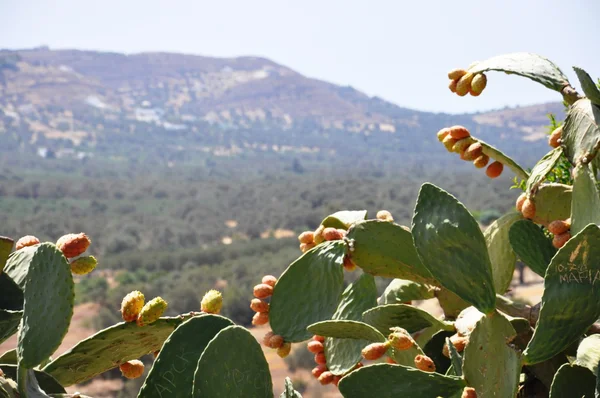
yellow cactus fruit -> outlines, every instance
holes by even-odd
[[[490,178],[496,178],[501,175],[501,174],[503,170],[503,165],[501,162],[495,161],[488,166],[486,170],[486,175]]]
[[[155,297],[144,305],[137,318],[136,322],[138,326],[145,326],[153,323],[160,318],[167,308],[168,305],[166,301],[160,297]]]
[[[122,319],[126,322],[131,322],[136,320],[145,303],[145,298],[143,294],[139,291],[132,291],[123,298],[121,305],[121,311]]]
[[[219,314],[221,310],[223,302],[223,298],[221,292],[213,289],[207,292],[203,297],[201,301],[201,311],[207,313],[215,314]]]
[[[470,93],[475,96],[477,96],[482,93],[482,92],[485,88],[487,83],[487,78],[485,74],[481,73],[479,73],[474,76],[471,82],[471,84]]]
[[[460,78],[460,79],[457,84],[456,89],[456,94],[460,96],[464,96],[469,93],[469,92],[471,88],[471,83],[474,77],[474,74],[469,72]]]
[[[291,350],[291,343],[289,342],[285,342],[281,347],[277,348],[277,355],[282,358],[285,358],[290,354]]]
[[[548,142],[551,147],[555,148],[559,147],[561,143],[561,139],[563,130],[563,126],[561,126],[557,128],[549,135]]]
[[[426,372],[435,372],[436,368],[434,363],[432,359],[425,355],[417,355],[414,360],[415,366],[416,368]]]
[[[456,89],[458,81],[459,80],[450,80],[448,86],[449,90],[453,93],[456,93]]]
[[[314,242],[314,232],[312,231],[303,231],[298,237],[298,239],[300,243],[309,244]]]
[[[394,221],[394,219],[392,215],[389,211],[385,210],[381,210],[377,212],[376,218],[381,221],[385,221],[392,222]]]
[[[141,361],[137,360],[132,360],[124,363],[119,366],[119,368],[123,376],[129,379],[134,379],[138,378],[142,376],[144,371],[144,365]]]
[[[470,136],[465,138],[461,139],[456,142],[452,149],[452,151],[457,153],[461,153],[467,149],[473,142],[473,140]]]
[[[468,73],[467,72],[467,71],[463,69],[452,69],[452,70],[448,72],[448,78],[452,80],[456,80],[461,78]]]
[[[529,219],[533,219],[535,216],[536,211],[536,207],[534,202],[532,199],[526,198],[523,203],[521,210],[521,212],[525,218]]]
[[[16,243],[15,248],[16,252],[17,251],[25,247],[32,246],[36,245],[40,243],[39,239],[37,237],[30,235],[29,235],[21,237]]]
[[[453,138],[452,137],[449,133],[443,140],[442,143],[445,147],[448,152],[452,152],[452,150],[455,144],[458,140]]]
[[[474,166],[477,168],[481,168],[485,167],[488,163],[489,162],[489,158],[487,155],[483,154],[482,154],[473,161]]]
[[[448,128],[444,128],[440,130],[439,130],[437,134],[437,137],[440,142],[441,142],[449,135],[450,131],[450,129]]]
[[[314,232],[313,237],[314,235],[314,243],[318,245],[319,244],[325,241],[325,239],[323,235],[323,232],[325,228],[323,225],[320,225]]]
[[[78,275],[85,275],[91,272],[95,269],[97,265],[97,259],[93,256],[84,256],[71,261],[70,263],[71,273]]]

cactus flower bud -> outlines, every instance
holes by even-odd
[[[269,311],[269,303],[266,302],[256,298],[251,300],[250,307],[254,312],[264,312],[268,313]]]
[[[160,317],[165,311],[168,305],[166,301],[160,297],[155,297],[144,305],[144,306],[140,312],[136,321],[138,326],[145,326],[151,324],[160,318]]]
[[[270,297],[273,293],[273,287],[269,285],[262,283],[255,286],[253,292],[254,296],[259,299],[264,299]]]
[[[307,347],[308,351],[314,354],[317,354],[321,352],[324,352],[324,344],[318,341],[310,341],[307,345]]]
[[[208,291],[203,297],[201,301],[201,311],[208,313],[215,314],[219,314],[221,310],[223,302],[223,298],[221,292],[213,289]]]
[[[269,275],[265,275],[262,279],[262,283],[265,284],[266,284],[274,288],[277,281],[277,279],[275,276]]]
[[[25,247],[36,245],[40,243],[39,239],[37,237],[30,235],[29,235],[21,237],[16,243],[15,248],[17,251]]]
[[[95,269],[97,265],[97,259],[93,256],[85,256],[76,259],[70,262],[70,267],[73,274],[81,275],[85,275],[91,272]]]
[[[311,372],[315,378],[319,378],[320,375],[324,372],[328,370],[326,365],[319,365],[314,368],[313,368]]]
[[[470,137],[470,132],[464,126],[456,125],[451,127],[450,128],[450,136],[456,140],[460,140],[465,138]]]
[[[390,346],[390,342],[386,341],[385,343],[374,343],[370,344],[364,348],[361,352],[362,357],[367,360],[376,360],[382,357],[386,353]]]
[[[461,398],[477,398],[477,394],[475,389],[471,387],[465,387],[462,393]]]
[[[490,178],[496,178],[501,175],[501,174],[503,170],[503,165],[501,162],[495,161],[488,166],[486,170],[486,175]]]
[[[119,368],[123,376],[129,379],[135,379],[141,377],[144,371],[144,364],[139,360],[132,360],[124,363],[119,366]]]
[[[145,298],[143,294],[139,291],[132,291],[123,298],[121,305],[121,311],[122,319],[126,322],[131,322],[136,320],[140,312],[144,306]]]
[[[337,229],[329,227],[325,228],[323,232],[323,236],[326,241],[330,241],[339,240],[343,238],[343,234]]]
[[[333,373],[329,371],[325,371],[318,377],[318,381],[319,381],[321,385],[325,385],[330,384],[333,382],[334,378],[335,377]]]
[[[58,239],[56,245],[59,250],[63,252],[64,256],[67,258],[71,258],[76,257],[80,255],[86,251],[91,243],[91,241],[88,236],[84,232],[79,234],[69,234],[65,235]]]
[[[416,368],[426,372],[435,372],[436,367],[432,359],[425,355],[417,355],[414,360],[415,366]]]
[[[314,232],[312,231],[303,231],[298,237],[299,242],[302,243],[309,244],[314,242]]]
[[[406,332],[400,331],[395,331],[389,335],[388,339],[392,347],[397,350],[401,351],[409,349],[413,346],[414,342],[410,335]]]
[[[258,326],[263,325],[269,322],[269,314],[265,312],[258,312],[253,316],[252,323],[254,326]]]
[[[394,221],[394,219],[392,215],[389,211],[385,210],[381,210],[377,212],[376,218],[381,221],[385,221],[392,222]]]
[[[289,342],[285,342],[281,347],[277,348],[277,352],[278,356],[282,358],[286,358],[289,354],[291,351],[291,343]]]

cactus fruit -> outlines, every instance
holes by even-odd
[[[440,142],[441,142],[449,135],[450,131],[450,129],[448,128],[444,128],[440,130],[439,130],[437,134],[437,137]]]
[[[496,178],[501,175],[504,166],[501,162],[495,161],[488,166],[486,170],[486,175],[490,178]]]
[[[458,334],[456,334],[450,337],[450,341],[454,346],[457,352],[463,352],[468,342],[468,337],[462,336]],[[442,354],[448,358],[450,358],[449,348],[447,344],[444,344]]]
[[[302,243],[306,244],[313,243],[314,241],[314,232],[312,231],[303,231],[298,237],[299,242]]]
[[[132,322],[136,320],[145,303],[145,298],[143,294],[139,291],[132,291],[123,298],[121,305],[121,311],[122,319],[126,322]]]
[[[316,243],[312,242],[314,243],[301,243],[299,246],[301,252],[304,253],[313,248],[316,246]]]
[[[56,245],[59,250],[63,252],[64,256],[67,258],[71,258],[76,257],[84,253],[88,248],[91,243],[91,241],[88,236],[84,232],[79,234],[69,234],[65,235],[58,239]]]
[[[480,156],[481,156],[483,152],[483,148],[480,142],[475,142],[468,146],[470,147],[465,149],[464,154],[463,156],[464,160],[470,160],[470,161],[474,160]]]
[[[335,377],[333,373],[329,371],[324,371],[318,378],[318,380],[321,385],[325,385],[330,384],[332,383]]]
[[[37,237],[30,235],[29,235],[21,237],[16,243],[15,248],[17,251],[25,247],[32,246],[40,243],[39,239]]]
[[[344,236],[340,231],[340,230],[334,228],[328,227],[329,228],[325,228],[323,232],[323,236],[326,241],[330,241],[339,240],[343,238]]]
[[[563,129],[563,126],[560,126],[554,130],[550,135],[548,139],[549,146],[556,148],[560,146]]]
[[[93,256],[84,256],[71,261],[70,263],[71,273],[78,275],[85,275],[91,272],[95,269],[97,265],[97,259]]]
[[[313,368],[311,372],[314,377],[317,378],[324,372],[328,370],[326,365],[318,365],[314,368]]]
[[[290,354],[291,350],[291,343],[289,342],[285,342],[281,347],[277,348],[277,353],[279,357],[284,358],[285,358]]]
[[[262,283],[265,284],[266,284],[274,288],[277,281],[277,279],[275,276],[271,275],[265,275],[262,279]]]
[[[201,311],[208,313],[215,314],[219,314],[221,310],[223,302],[223,298],[221,292],[217,291],[218,290],[211,289],[204,295],[201,301]]]
[[[517,198],[515,206],[517,210],[517,211],[521,212],[524,203],[527,198],[527,194],[525,193],[523,193]]]
[[[160,317],[165,311],[168,305],[166,301],[160,297],[155,297],[144,305],[137,318],[136,322],[138,326],[143,326],[151,324],[160,318]]]
[[[378,220],[392,222],[394,221],[394,219],[392,215],[389,211],[385,210],[381,210],[377,212],[376,217]]]
[[[458,81],[459,80],[450,80],[448,86],[449,90],[453,93],[456,93],[456,89]]]
[[[553,246],[558,249],[559,249],[565,245],[567,241],[571,238],[571,233],[568,231],[563,233],[555,235],[552,241]]]
[[[253,290],[253,293],[256,298],[260,299],[264,299],[270,297],[273,293],[273,287],[269,285],[263,283],[256,285]]]
[[[456,80],[461,78],[468,73],[467,72],[467,71],[463,69],[454,69],[449,72],[448,73],[448,78],[452,80]]]
[[[411,336],[405,331],[396,330],[389,335],[388,339],[392,347],[397,350],[402,351],[406,350],[410,348],[415,344]]]
[[[470,387],[465,387],[462,393],[461,398],[477,398],[477,394],[474,388]]]
[[[376,360],[382,357],[388,350],[390,346],[390,342],[386,341],[385,343],[372,343],[365,347],[361,352],[362,357],[367,360]]]
[[[314,358],[315,362],[319,365],[325,365],[326,363],[326,359],[325,354],[324,352],[320,352],[316,354],[315,354]]]
[[[460,96],[464,96],[470,92],[471,88],[471,83],[474,77],[474,73],[466,73],[465,75],[461,77],[457,84],[456,90],[456,94]]]
[[[420,354],[415,357],[414,362],[417,369],[427,372],[435,372],[436,368],[434,363],[432,359],[425,355],[420,355]]]
[[[457,153],[461,153],[467,149],[473,142],[472,138],[471,137],[467,137],[457,141],[454,145],[452,149],[452,151]]]
[[[314,354],[317,354],[324,351],[324,344],[318,341],[310,341],[307,345],[307,347],[308,351]]]
[[[470,137],[470,132],[464,126],[456,125],[451,127],[450,128],[450,136],[456,140],[460,140],[465,138]]]
[[[470,91],[471,95],[477,96],[480,95],[485,88],[487,83],[487,78],[485,74],[481,73],[480,74],[476,74],[473,78],[471,82],[471,86]]]
[[[135,379],[141,377],[144,371],[144,364],[139,360],[130,360],[120,365],[119,368],[123,376],[129,379]]]
[[[566,232],[571,228],[571,224],[570,219],[566,219],[568,220],[556,220],[550,223],[547,228],[549,232],[555,235],[558,235]]]
[[[315,341],[320,341],[318,342],[324,343],[325,341],[325,337],[323,336],[318,335],[314,335],[312,339]]]
[[[270,305],[266,302],[256,298],[251,300],[250,307],[254,312],[263,312],[268,313]]]
[[[263,325],[268,323],[269,321],[269,313],[265,312],[258,312],[253,316],[252,321],[252,325],[257,326]]]
[[[333,380],[332,383],[334,386],[338,387],[339,381],[341,380],[341,376],[337,375],[335,375]]]
[[[454,146],[458,140],[453,138],[452,137],[449,133],[442,141],[442,143],[448,152],[452,152]]]
[[[523,202],[521,209],[522,216],[528,219],[532,219],[535,217],[536,209],[535,203],[532,199],[528,198],[526,198]]]
[[[263,337],[262,341],[263,345],[270,348],[269,343],[270,345],[270,339],[274,336],[274,332],[272,331],[268,331]]]
[[[284,340],[283,336],[274,334],[270,338],[267,346],[270,348],[277,349],[284,345]]]
[[[489,162],[489,158],[487,155],[483,154],[482,154],[473,161],[474,166],[477,168],[481,168],[485,167],[488,163]]]
[[[318,245],[319,244],[325,241],[323,234],[325,227],[322,225],[320,225],[314,232],[313,236],[314,242],[314,244]]]
[[[357,266],[352,260],[350,256],[349,255],[345,255],[343,261],[343,266],[346,271],[351,272],[355,270]]]

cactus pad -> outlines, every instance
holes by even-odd
[[[582,165],[577,166],[574,170],[573,197],[571,205],[571,227],[570,229],[571,235],[575,235],[583,229],[587,224],[600,224],[600,197],[594,173],[590,164]]]
[[[434,326],[441,330],[453,330],[453,326],[437,319],[425,311],[410,305],[400,304],[389,304],[375,307],[367,311],[362,315],[365,322],[373,326],[378,330],[385,335],[389,334],[392,327],[400,327],[406,329],[409,333],[413,333],[422,329]]]
[[[576,397],[587,398],[595,398],[595,392],[596,378],[593,373],[584,367],[575,365],[565,364],[560,367],[553,380],[550,391],[550,398]]]
[[[565,154],[573,166],[582,162],[584,157],[588,157],[590,160],[596,156],[600,143],[600,106],[593,104],[588,98],[584,98],[577,101],[570,107],[564,126],[562,136],[562,140],[565,145]]]
[[[485,230],[484,234],[491,263],[495,291],[500,294],[504,293],[510,285],[513,277],[516,261],[516,256],[510,243],[509,236],[510,229],[514,223],[522,219],[522,215],[517,212],[511,212],[501,217],[495,221]]]
[[[435,296],[434,290],[429,286],[408,280],[400,279],[393,279],[386,288],[379,300],[379,304],[399,304],[412,301],[413,300],[424,300],[432,298]]]
[[[13,247],[14,243],[15,242],[11,239],[3,236],[0,236],[0,273],[1,275],[4,268],[4,267]]]
[[[370,342],[385,342],[386,338],[384,335],[372,326],[362,322],[347,320],[330,320],[328,321],[322,321],[309,326],[308,331],[313,334],[328,337],[332,337],[346,339],[353,339],[366,340]]]
[[[41,389],[48,394],[57,394],[66,393],[66,392],[62,385],[55,379],[47,373],[42,371],[34,370],[35,377]],[[0,367],[7,377],[16,380],[17,376],[17,366],[9,364],[2,364],[0,361]]]
[[[339,211],[327,217],[323,220],[321,224],[325,227],[331,227],[341,229],[347,229],[353,224],[366,219],[367,214],[367,210],[361,210],[359,211]]]
[[[521,220],[514,223],[511,228],[509,234],[509,239],[512,247],[519,258],[537,274],[543,277],[545,276],[547,267],[557,250],[552,245],[551,240],[546,237],[540,227],[528,220]]]

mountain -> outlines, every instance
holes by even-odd
[[[0,50],[0,135],[11,153],[26,151],[44,156],[48,150],[60,156],[84,156],[99,153],[115,156],[133,157],[144,154],[167,162],[210,156],[233,158],[261,153],[290,154],[297,156],[339,156],[351,159],[356,157],[395,161],[419,158],[424,153],[442,153],[441,147],[435,139],[435,132],[445,125],[464,124],[477,136],[529,163],[547,150],[544,134],[548,112],[563,118],[562,104],[554,103],[475,114],[454,115],[423,112],[399,107],[378,97],[370,97],[348,86],[344,87],[306,77],[285,66],[257,57],[218,58],[168,53],[125,54],[74,50],[53,50],[43,47],[26,50]]]

